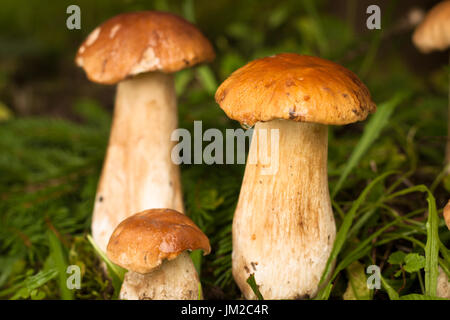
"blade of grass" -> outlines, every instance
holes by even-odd
[[[107,267],[108,273],[111,278],[115,293],[114,296],[117,297],[120,291],[121,286],[123,281],[126,270],[116,265],[109,260],[106,255],[96,244],[93,238],[89,235],[88,234],[87,238],[90,244],[91,244],[95,251],[98,255],[105,263]]]
[[[331,292],[332,283],[339,273],[346,268],[353,262],[358,260],[368,254],[372,248],[370,245],[371,241],[384,233],[384,231],[388,229],[397,224],[407,217],[399,217],[392,222],[384,226],[378,230],[359,244],[359,245],[343,258],[334,271],[333,275],[330,278],[327,285],[323,291],[318,293],[318,299],[328,299],[329,295]]]
[[[435,198],[427,188],[428,195],[427,200],[429,209],[428,214],[428,220],[426,224],[427,234],[427,240],[425,248],[425,255],[426,259],[425,270],[425,291],[426,295],[431,296],[436,296],[438,272],[439,274],[438,267],[439,238],[438,231],[438,218]]]
[[[203,258],[203,254],[202,250],[195,250],[190,253],[190,257],[199,276],[200,278],[201,272],[201,267]]]
[[[48,235],[49,246],[50,250],[50,256],[51,262],[55,268],[58,272],[58,284],[60,291],[62,300],[74,300],[73,292],[68,288],[66,283],[67,277],[66,271],[68,266],[66,256],[61,243],[57,236],[52,231],[48,231],[47,235]]]
[[[307,12],[308,16],[312,17],[316,28],[317,44],[319,48],[319,50],[322,56],[326,56],[329,51],[329,43],[323,30],[323,26],[322,25],[320,16],[318,13],[316,6],[316,1],[308,0],[304,0],[306,1],[302,1],[302,3],[306,12]]]
[[[189,21],[193,23],[195,23],[195,14],[194,1],[192,0],[184,0],[183,3],[183,16]]]
[[[388,283],[380,274],[380,278],[383,288],[384,286],[385,291],[387,292],[390,299],[391,300],[399,300],[400,298],[398,294]]]
[[[203,87],[208,93],[213,95],[215,92],[217,88],[217,82],[214,74],[208,66],[204,65],[202,66],[201,66],[196,69],[197,73],[198,79],[201,83]]]
[[[264,300],[263,296],[262,295],[259,290],[259,286],[256,283],[254,276],[254,274],[251,274],[248,278],[246,282],[247,282],[258,299],[259,300]]]
[[[58,271],[54,269],[50,269],[45,271],[41,271],[34,275],[28,277],[22,282],[16,286],[14,286],[14,291],[17,291],[11,299],[12,300],[16,300],[22,297],[22,290],[27,290],[27,296],[32,291],[42,286],[49,281],[57,277],[58,275]],[[10,293],[12,291],[8,288],[7,291],[5,289],[5,295]],[[0,297],[4,295],[3,293],[0,293]],[[20,291],[19,288],[22,288]]]
[[[406,99],[409,93],[401,92],[396,95],[390,100],[380,105],[376,113],[371,117],[364,130],[364,132],[361,138],[358,142],[355,148],[346,164],[332,193],[332,199],[339,192],[344,182],[353,169],[356,167],[360,160],[380,134],[383,129],[388,123],[388,121],[395,109],[400,103]]]
[[[425,271],[425,294],[431,296],[435,296],[436,292],[438,272],[438,261],[439,245],[440,241],[438,233],[438,218],[435,198],[427,187],[423,185],[413,186],[390,195],[388,199],[414,192],[418,192],[427,193],[428,211],[428,219],[426,224],[427,236],[427,241],[425,247],[425,256],[426,260]]]
[[[386,177],[395,173],[394,171],[390,171],[383,174],[375,178],[372,182],[367,185],[360,195],[353,204],[350,210],[346,215],[336,236],[333,248],[331,252],[321,279],[319,285],[320,288],[324,283],[330,276],[332,271],[332,267],[333,263],[339,254],[347,239],[347,234],[349,230],[352,225],[354,217],[357,211],[360,206],[365,200],[368,194],[375,185],[380,182],[384,180]],[[320,300],[323,296],[325,292],[320,292],[317,296]]]

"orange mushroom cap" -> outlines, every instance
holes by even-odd
[[[247,126],[252,126],[259,121],[268,121],[278,119],[294,120],[294,121],[341,125],[364,120],[369,113],[375,112],[376,106],[371,99],[369,91],[353,72],[333,62],[316,57],[291,53],[284,53],[273,56],[254,60],[234,72],[219,87],[215,96],[216,101],[229,117]]]

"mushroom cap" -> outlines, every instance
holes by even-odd
[[[187,250],[203,249],[204,254],[209,254],[211,249],[208,239],[204,233],[197,227],[193,221],[183,214],[171,209],[149,209],[131,216],[121,222],[116,228],[110,238],[107,248],[107,255],[110,260],[116,264],[126,269],[143,274],[149,273],[163,262],[164,259],[170,260],[174,259],[183,252]]]
[[[273,56],[254,60],[232,73],[219,87],[215,96],[216,101],[230,118],[238,121],[242,124],[250,127],[259,121],[268,121],[278,119],[295,120],[293,121],[341,125],[363,120],[372,112],[376,111],[376,106],[372,101],[368,89],[353,72],[333,62],[316,57],[291,53],[284,53]]]
[[[84,69],[88,78],[92,81],[105,84],[114,84],[130,76],[151,71],[159,71],[167,73],[172,73],[199,63],[213,60],[215,55],[212,45],[195,26],[182,18],[169,13],[154,11],[144,11],[118,15],[108,20],[92,31],[80,47],[76,56],[76,64]]]
[[[418,49],[424,53],[428,53],[434,50],[444,50],[450,47],[450,1],[442,1],[432,8],[421,23],[416,29],[413,35],[413,42]]]

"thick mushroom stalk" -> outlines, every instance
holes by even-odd
[[[92,231],[94,239],[101,249],[105,250],[109,239],[115,227],[132,213],[137,212],[150,208],[169,208],[183,212],[183,206],[179,167],[171,161],[171,150],[174,144],[169,138],[171,134],[177,127],[177,118],[176,97],[174,88],[173,75],[156,72],[152,72],[122,81],[118,85],[114,115],[109,143],[103,169],[97,191],[92,224]]]
[[[311,297],[316,294],[318,284],[334,242],[335,236],[335,224],[329,196],[327,173],[327,125],[296,122],[285,120],[274,120],[265,123],[259,122],[255,125],[255,130],[250,148],[249,158],[258,158],[258,146],[262,146],[260,140],[255,143],[260,130],[267,130],[267,135],[274,129],[279,130],[279,156],[278,172],[271,174],[263,174],[264,165],[247,163],[239,200],[233,222],[233,276],[246,298],[251,299],[257,298],[245,280],[253,273],[264,299],[295,299]],[[267,139],[268,147],[267,154],[273,148],[272,139]]]
[[[233,225],[233,275],[246,298],[256,298],[246,281],[250,275],[254,274],[256,283],[265,299],[287,299],[311,297],[315,295],[335,237],[335,228],[328,190],[327,175],[327,124],[342,125],[363,120],[376,108],[365,85],[349,70],[332,62],[316,57],[285,53],[255,60],[237,70],[219,86],[215,96],[216,101],[229,117],[249,127],[256,125]],[[279,140],[266,138],[277,128]],[[265,152],[259,150],[268,144]],[[265,160],[270,153],[270,161]]]
[[[199,298],[200,281],[196,270],[187,252],[201,248],[207,255],[211,250],[208,238],[190,219],[181,213],[168,209],[151,209],[133,215],[121,222],[114,231],[108,243],[107,254],[111,261],[128,270],[121,288],[120,298],[128,300],[143,300],[147,299],[158,300],[194,300]]]
[[[199,293],[199,277],[190,258],[188,253],[183,253],[172,261],[164,261],[161,266],[151,273],[141,274],[136,272],[130,271],[126,273],[119,297],[123,300],[195,300],[202,298]]]

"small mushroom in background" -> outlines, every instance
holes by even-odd
[[[213,60],[215,53],[210,43],[195,26],[181,18],[168,13],[152,11],[120,14],[108,20],[94,30],[80,47],[76,56],[76,64],[83,68],[91,81],[104,84],[118,84],[111,133],[103,169],[97,190],[92,223],[93,238],[102,250],[106,250],[107,244],[113,230],[120,222],[133,213],[152,208],[170,208],[183,212],[183,205],[179,167],[172,162],[171,153],[174,143],[170,139],[172,133],[177,127],[178,116],[173,73],[202,62]]]
[[[436,292],[438,297],[445,298],[450,300],[450,284],[449,279],[446,274],[440,266],[439,268],[439,273],[437,281],[437,290]],[[448,229],[450,230],[450,199],[443,210],[443,216]]]
[[[446,274],[440,266],[439,269],[439,274],[437,280],[437,287],[436,294],[437,296],[442,298],[449,299],[450,301],[450,284],[449,279]]]
[[[423,53],[428,53],[439,50],[440,51],[447,50],[450,46],[450,1],[446,0],[439,3],[430,10],[423,21],[416,29],[413,35],[413,44]],[[445,163],[450,165],[450,101],[449,99],[448,116],[447,121],[448,131],[445,155]]]
[[[444,220],[446,224],[448,229],[450,230],[450,199],[446,205],[443,210],[443,214]]]
[[[210,253],[211,248],[207,237],[195,224],[192,220],[183,214],[171,209],[150,209],[129,217],[120,223],[114,231],[107,246],[107,256],[114,263],[128,270],[125,276],[120,295],[120,299],[127,300],[196,300],[199,296],[199,277],[186,250],[202,249],[205,255]]]
[[[252,61],[236,71],[220,85],[215,96],[217,102],[229,117],[248,127],[255,126],[248,159],[257,159],[258,147],[255,140],[261,130],[279,129],[279,158],[278,171],[271,175],[263,175],[264,165],[247,163],[232,228],[233,238],[232,269],[234,278],[246,298],[251,299],[257,298],[246,281],[252,273],[264,299],[294,299],[312,297],[317,293],[319,282],[334,242],[336,230],[329,194],[327,172],[328,125],[343,125],[362,120],[377,109],[366,87],[353,72],[337,64],[317,57],[289,53],[285,53]],[[268,150],[278,147],[268,138]]]

